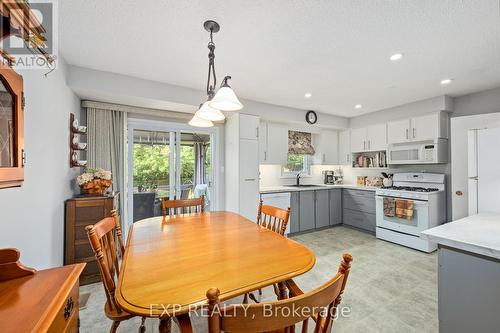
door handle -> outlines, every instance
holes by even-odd
[[[366,150],[366,141],[365,140],[363,145],[365,147],[362,149]]]
[[[407,127],[406,132],[406,139],[409,139],[409,131]]]
[[[417,138],[416,137],[415,131],[416,132],[415,128],[412,129],[413,134],[413,138]]]
[[[255,181],[255,178],[245,178],[244,181]]]
[[[267,161],[267,153],[265,150],[264,155],[264,161]]]
[[[256,137],[259,138],[259,127],[256,127]]]
[[[326,159],[326,155],[324,152],[323,155],[322,162],[325,163]]]

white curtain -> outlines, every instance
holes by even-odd
[[[126,195],[124,185],[124,132],[126,117],[126,112],[117,111],[87,107],[87,137],[88,145],[87,154],[88,166],[94,168],[99,167],[112,172],[112,190],[116,192],[120,192],[119,199],[120,205],[119,210],[122,215],[124,212],[124,196]]]
[[[207,147],[205,143],[201,142],[194,142],[194,165],[193,184],[193,188],[200,184],[206,184],[206,164],[205,166],[206,159]]]

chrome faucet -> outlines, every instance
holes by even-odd
[[[296,185],[299,186],[300,186],[301,172],[298,172],[296,178]]]

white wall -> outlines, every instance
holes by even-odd
[[[451,117],[457,117],[470,115],[481,114],[496,112],[500,112],[500,87],[497,88],[483,91],[462,96],[458,97],[454,99],[454,109]]]
[[[206,93],[201,90],[197,90],[154,81],[147,80],[124,75],[73,66],[69,66],[69,86],[83,99],[87,99],[113,103],[184,112],[195,112],[198,106],[206,97]],[[297,109],[253,101],[245,99],[240,99],[244,106],[243,113],[259,116],[267,120],[305,125],[309,128],[348,128],[348,118],[318,113],[318,122],[314,126],[306,125],[305,118],[306,110]],[[200,88],[204,83],[200,81]]]
[[[69,112],[79,115],[79,100],[66,84],[66,75],[67,67],[60,57],[59,68],[45,78],[43,74],[47,71],[33,70],[26,70],[18,72],[24,77],[24,90],[26,99],[25,120],[25,147],[27,162],[25,169],[25,180],[23,188],[0,189],[0,247],[15,247],[21,251],[21,260],[23,264],[39,269],[63,265],[64,223],[64,201],[72,196],[75,188],[73,181],[79,170],[69,168]]]

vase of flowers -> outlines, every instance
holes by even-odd
[[[81,189],[82,193],[87,194],[98,194],[103,195],[107,189],[112,185],[111,172],[100,168],[87,168],[84,173],[77,177],[77,182]]]

